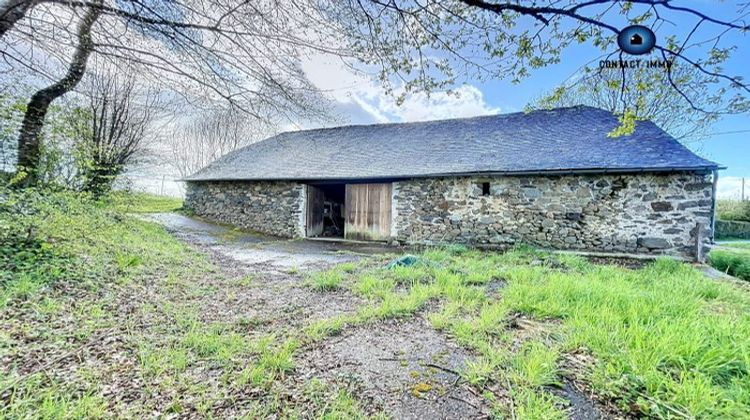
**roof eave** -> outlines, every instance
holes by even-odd
[[[724,166],[712,165],[692,167],[671,167],[655,168],[651,167],[633,168],[593,168],[571,169],[538,170],[518,171],[477,171],[436,173],[405,175],[349,177],[290,177],[268,178],[247,178],[235,177],[213,178],[184,178],[176,180],[182,182],[238,181],[320,181],[343,180],[369,180],[392,179],[430,178],[468,176],[531,176],[587,174],[616,174],[639,173],[663,173],[686,172],[705,172],[728,169]]]

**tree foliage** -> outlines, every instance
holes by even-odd
[[[750,27],[746,20],[750,14],[750,3],[737,2],[737,19],[723,20],[695,7],[677,6],[668,1],[650,0],[615,1],[603,0],[561,2],[557,1],[499,1],[479,0],[385,1],[347,1],[348,7],[333,7],[328,11],[335,21],[343,22],[347,38],[357,50],[367,51],[364,57],[368,63],[381,67],[381,79],[386,82],[393,80],[393,76],[411,90],[427,90],[450,87],[463,78],[486,80],[506,78],[519,83],[533,71],[559,62],[571,46],[584,43],[600,49],[603,59],[626,59],[630,57],[618,49],[616,39],[619,29],[629,24],[638,24],[658,28],[658,42],[649,58],[665,60],[675,64],[664,71],[664,83],[696,110],[723,114],[747,112],[750,108],[750,87],[741,75],[727,74],[723,66],[740,47],[724,41],[730,34],[745,33]],[[661,26],[677,15],[693,22],[685,36],[679,39],[673,30]],[[695,79],[705,86],[706,90],[695,90],[681,81],[678,69],[689,68],[701,75]],[[617,85],[607,85],[609,89],[620,91],[628,76],[626,71]],[[702,107],[707,92],[709,104],[721,104],[708,108]]]

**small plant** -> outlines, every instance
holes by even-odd
[[[246,287],[250,285],[254,279],[254,277],[251,273],[240,278],[237,282],[238,286]]]
[[[465,369],[461,372],[461,376],[470,384],[476,386],[482,386],[492,378],[496,368],[492,361],[486,358],[481,357],[472,361],[467,361]]]
[[[300,273],[300,268],[296,266],[291,266],[293,267],[289,267],[286,271],[286,273],[291,275],[295,275]]]
[[[278,346],[272,346],[266,347],[260,356],[259,365],[265,369],[275,373],[282,373],[290,371],[294,368],[293,355],[299,346],[299,342],[293,339],[290,339]]]
[[[334,270],[329,270],[312,274],[309,278],[309,283],[314,290],[321,291],[330,291],[338,289],[344,280],[344,275],[340,271]]]
[[[558,383],[557,374],[557,365],[558,351],[554,348],[537,341],[533,341],[525,344],[521,349],[519,353],[514,356],[511,362],[513,382],[523,384],[535,388],[539,388],[546,385],[554,385]]]
[[[321,320],[314,323],[305,328],[305,333],[308,338],[313,341],[318,341],[326,337],[338,335],[350,320],[346,317],[339,317],[336,318]]]
[[[352,274],[353,273],[357,270],[357,264],[352,262],[346,262],[348,263],[343,263],[336,266],[335,268],[340,271],[344,273]]]

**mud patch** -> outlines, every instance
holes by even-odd
[[[568,379],[563,379],[562,388],[553,388],[548,390],[553,394],[566,400],[569,404],[567,411],[571,419],[576,420],[597,420],[607,418],[612,418],[608,415],[604,415],[602,411],[598,408],[592,397],[585,394],[585,391],[578,389],[573,382]]]
[[[426,418],[437,419],[460,418],[487,418],[489,411],[486,402],[459,380],[458,373],[471,357],[469,353],[437,332],[421,316],[403,321],[389,321],[368,325],[345,332],[342,336],[330,338],[299,355],[298,372],[303,381],[316,377],[336,386],[349,386],[358,390],[357,398],[370,404],[371,409],[381,409],[394,418]]]

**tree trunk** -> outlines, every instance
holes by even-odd
[[[25,17],[26,13],[39,2],[35,0],[4,0],[0,5],[0,38],[13,27],[16,23]]]
[[[30,100],[22,122],[18,140],[18,149],[17,172],[26,171],[27,175],[23,183],[24,186],[33,185],[37,180],[38,174],[36,173],[40,156],[40,137],[47,112],[51,103],[61,96],[73,90],[83,77],[88,59],[93,49],[91,30],[93,25],[100,15],[101,11],[100,7],[92,7],[87,10],[78,27],[78,39],[79,43],[65,76],[53,84],[36,92]],[[102,0],[97,0],[95,4],[100,5]]]

